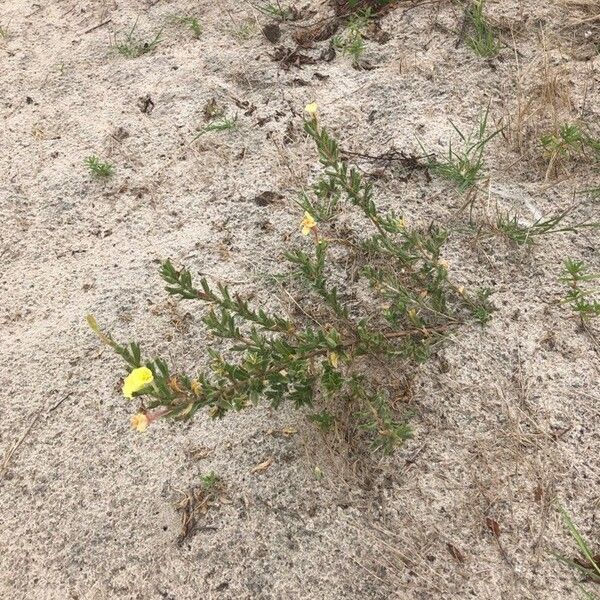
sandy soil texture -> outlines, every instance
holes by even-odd
[[[504,45],[496,59],[481,59],[466,45],[462,6],[448,0],[396,2],[368,33],[362,68],[356,68],[308,25],[329,23],[334,12],[327,1],[296,2],[300,19],[262,31],[271,20],[248,3],[234,0],[2,0],[0,7],[0,260],[0,377],[3,409],[0,421],[0,597],[13,600],[196,599],[403,599],[576,600],[576,574],[558,562],[552,553],[577,554],[551,499],[558,497],[590,540],[597,542],[600,470],[598,339],[571,317],[559,278],[564,257],[582,259],[600,271],[597,230],[587,229],[541,236],[530,249],[501,238],[469,235],[464,200],[449,182],[397,162],[383,164],[355,156],[359,166],[373,176],[379,201],[418,226],[437,220],[451,231],[446,257],[455,278],[466,286],[489,285],[496,311],[488,327],[466,326],[414,375],[415,437],[391,458],[372,456],[357,464],[296,411],[261,407],[215,422],[202,414],[189,424],[156,423],[143,436],[131,430],[128,420],[135,408],[120,396],[122,365],[90,332],[83,317],[90,311],[121,340],[137,339],[150,354],[160,354],[184,368],[203,362],[208,341],[203,335],[201,307],[168,299],[156,270],[165,257],[224,282],[262,303],[285,302],[264,278],[280,268],[283,251],[301,240],[295,193],[318,173],[315,152],[301,128],[305,103],[318,101],[322,121],[349,152],[377,155],[392,148],[419,156],[424,148],[441,156],[456,134],[448,121],[469,132],[488,103],[493,126],[505,127],[486,150],[486,174],[475,204],[479,219],[511,210],[526,224],[577,204],[567,222],[598,221],[598,198],[579,192],[599,183],[599,174],[587,160],[568,161],[549,172],[539,152],[539,136],[557,123],[577,121],[597,129],[600,115],[600,7],[597,1],[488,0],[487,12]],[[214,470],[222,482],[191,534],[181,540],[182,521],[196,500],[202,477]],[[135,24],[134,35],[149,42],[160,32],[157,46],[136,59],[123,56],[114,47]],[[213,99],[237,125],[233,130],[201,134]],[[93,154],[115,165],[114,176],[105,181],[93,178],[83,161]],[[199,37],[178,17],[195,15],[203,28]]]

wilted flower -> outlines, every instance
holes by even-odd
[[[195,380],[192,380],[191,385],[191,389],[195,396],[199,397],[201,395],[202,391],[202,385],[199,381]]]
[[[131,425],[136,431],[140,432],[144,432],[148,427],[150,423],[150,420],[146,414],[142,413],[137,413],[131,417]]]

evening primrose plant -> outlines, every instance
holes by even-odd
[[[375,202],[373,184],[343,159],[338,144],[322,125],[315,103],[307,106],[304,131],[314,141],[323,170],[316,182],[299,196],[298,245],[284,253],[290,268],[276,279],[287,282],[296,295],[294,301],[300,309],[294,313],[257,307],[227,286],[201,276],[197,282],[191,271],[166,260],[159,269],[168,294],[203,306],[203,322],[210,336],[226,342],[225,349],[207,348],[207,367],[190,374],[168,365],[162,358],[143,359],[138,343],[121,344],[100,328],[92,316],[87,320],[99,338],[123,358],[127,372],[123,386],[123,395],[141,403],[131,426],[143,432],[159,417],[185,421],[201,411],[217,419],[231,411],[247,409],[264,400],[277,409],[284,401],[309,411],[310,420],[329,431],[341,422],[353,432],[352,439],[369,439],[378,450],[390,451],[413,434],[407,421],[413,410],[407,402],[416,365],[429,357],[453,329],[470,320],[486,322],[492,310],[486,289],[470,293],[449,278],[450,264],[441,256],[447,233],[433,225],[425,228],[409,227],[403,215],[381,210]],[[338,218],[344,213],[353,226],[340,239]],[[335,210],[329,210],[335,197]]]

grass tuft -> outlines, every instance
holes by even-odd
[[[194,137],[192,141],[194,141],[204,134],[211,132],[220,132],[232,130],[236,128],[238,119],[237,114],[233,117],[219,116],[210,122],[210,123],[200,130],[198,134]]]
[[[467,39],[467,43],[476,54],[484,58],[492,58],[498,55],[500,48],[500,44],[496,38],[494,30],[487,21],[484,14],[485,0],[475,0],[475,2],[466,9],[465,17],[473,32]]]
[[[439,175],[455,183],[461,193],[476,185],[483,177],[484,153],[486,146],[501,130],[499,129],[487,134],[488,125],[489,105],[480,117],[477,129],[474,134],[466,135],[450,120],[450,123],[459,136],[463,146],[458,150],[450,141],[447,155],[444,159],[431,158],[427,164],[431,172]],[[427,153],[421,144],[425,155]]]
[[[112,164],[106,162],[102,162],[97,156],[93,155],[86,158],[84,162],[89,169],[92,174],[96,177],[101,178],[108,178],[114,174],[114,168]]]
[[[203,30],[202,26],[197,18],[193,16],[177,16],[173,17],[173,21],[175,24],[184,26],[191,30],[192,33],[195,38],[199,38],[202,34]]]
[[[560,279],[561,282],[567,285],[569,289],[562,303],[569,304],[572,310],[580,317],[582,321],[600,316],[600,287],[596,287],[596,282],[600,281],[600,273],[591,273],[583,262],[567,259],[565,262],[563,274]]]
[[[576,571],[587,580],[597,584],[600,583],[600,554],[594,554],[588,543],[574,523],[570,516],[563,507],[559,505],[558,508],[562,516],[564,525],[577,546],[580,555],[574,559],[555,553],[556,558]],[[587,590],[580,583],[578,586],[585,598],[593,600],[600,600],[597,595]]]
[[[496,222],[496,226],[499,231],[509,239],[519,245],[532,245],[537,237],[548,234],[564,232],[575,232],[584,227],[595,227],[596,225],[585,222],[571,225],[564,225],[562,221],[571,213],[572,209],[569,208],[554,215],[540,218],[530,225],[523,225],[516,214],[504,213],[499,213]]]
[[[260,12],[270,18],[282,21],[288,21],[297,19],[299,15],[298,10],[291,6],[284,6],[279,0],[275,0],[275,2],[269,2],[261,4],[250,4]]]
[[[127,58],[136,58],[155,50],[161,41],[162,28],[151,40],[144,40],[138,37],[136,33],[137,23],[137,19],[130,30],[122,36],[115,34],[112,46],[117,53]]]
[[[335,36],[332,40],[334,47],[339,51],[351,58],[353,66],[357,67],[360,66],[360,60],[365,51],[364,32],[371,22],[373,15],[370,8],[358,11],[350,16],[345,30],[341,35]]]

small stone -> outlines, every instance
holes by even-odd
[[[262,30],[263,34],[267,39],[269,41],[274,44],[280,40],[281,36],[281,30],[279,25],[275,23],[271,23],[264,26]]]

